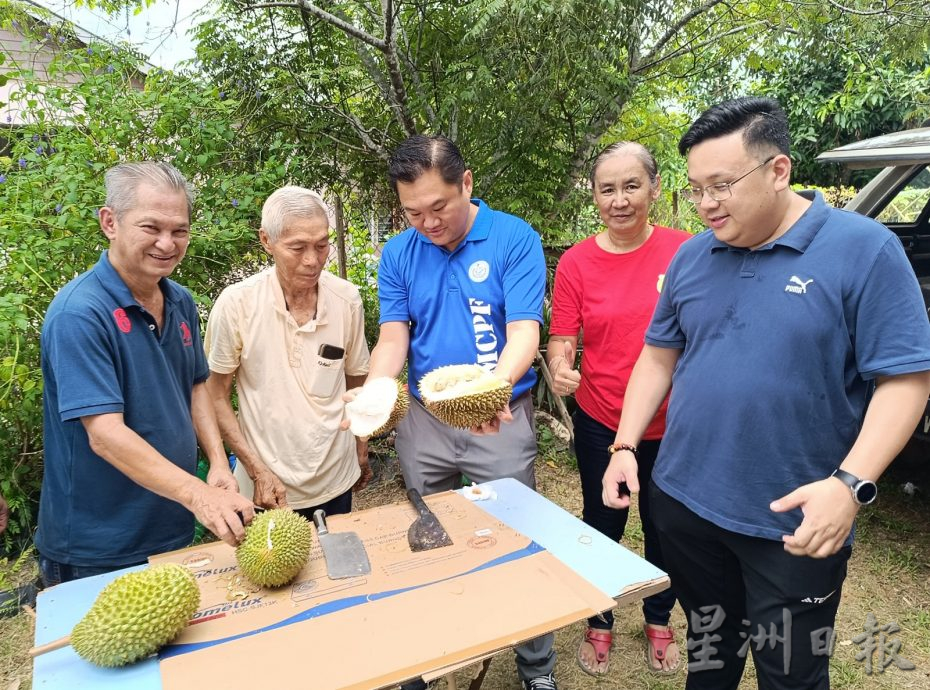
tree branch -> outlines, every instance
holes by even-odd
[[[249,10],[271,7],[283,7],[305,11],[365,44],[381,52],[384,56],[391,88],[392,97],[387,98],[388,103],[404,133],[408,137],[417,133],[417,128],[408,106],[408,99],[394,38],[394,7],[393,0],[381,0],[383,17],[384,39],[379,39],[348,21],[319,7],[308,0],[295,0],[291,2],[264,2],[248,6]]]
[[[834,0],[828,0],[828,3],[839,10],[844,13],[861,16],[874,16],[878,15],[889,14],[890,10],[887,0],[882,2],[882,9],[865,11],[855,9],[845,6]]]
[[[665,45],[673,38],[688,24],[696,17],[709,11],[725,0],[709,0],[702,5],[694,8],[686,13],[670,26],[659,40],[642,59],[647,62],[652,61],[654,56],[659,52],[664,49]],[[639,65],[631,65],[631,69],[638,70],[640,69]]]
[[[408,137],[417,133],[417,128],[407,106],[408,100],[405,86],[398,59],[394,34],[394,21],[393,0],[382,0],[382,9],[384,16],[384,46],[382,50],[384,54],[389,76],[396,102],[397,113],[402,127]]]
[[[386,48],[385,42],[369,34],[360,28],[324,10],[308,0],[296,0],[292,2],[267,2],[248,5],[247,9],[258,9],[276,7],[281,7],[295,9],[303,9],[347,34],[383,52]]]
[[[429,99],[423,89],[423,85],[418,72],[417,68],[409,54],[410,42],[405,30],[401,25],[399,32],[407,48],[408,49],[399,53],[400,57],[406,66],[415,90],[425,110],[431,130],[435,130],[437,126],[437,116]]]
[[[713,36],[697,44],[687,44],[665,55],[659,57],[652,61],[640,65],[634,70],[630,72],[638,74],[649,70],[663,63],[687,53],[695,53],[701,49],[717,42],[729,36],[745,33],[751,28],[761,26],[768,26],[769,22],[761,20],[750,22]],[[786,33],[797,33],[786,28],[781,29]]]

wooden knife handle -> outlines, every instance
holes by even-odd
[[[70,634],[57,640],[38,646],[31,648],[28,653],[33,658],[46,653],[68,646],[70,643]]]

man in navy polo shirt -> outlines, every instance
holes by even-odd
[[[786,116],[776,101],[767,98],[743,98],[713,106],[695,121],[678,146],[688,157],[689,195],[710,230],[682,246],[667,272],[664,288],[629,385],[611,462],[603,480],[605,504],[620,507],[629,503],[620,483],[637,492],[635,447],[659,404],[671,387],[667,432],[654,469],[650,498],[670,573],[689,620],[687,689],[734,690],[739,684],[748,651],[753,654],[760,688],[797,690],[829,688],[829,652],[857,511],[876,497],[875,482],[905,443],[916,424],[930,389],[930,329],[918,284],[897,236],[869,218],[827,207],[820,194],[796,193],[789,187],[791,164]]]
[[[204,385],[209,372],[201,341],[198,314],[190,293],[168,278],[183,257],[189,243],[192,191],[181,173],[165,163],[126,163],[106,172],[107,205],[99,210],[99,223],[110,245],[93,268],[70,282],[55,296],[46,315],[41,337],[44,402],[45,461],[36,543],[41,573],[46,586],[145,562],[147,556],[184,547],[193,537],[194,517],[232,546],[245,534],[238,510],[248,522],[253,515],[251,502],[239,495],[227,462],[211,402]],[[198,440],[211,464],[207,484],[195,476]]]
[[[406,361],[412,399],[409,413],[397,427],[396,449],[407,486],[428,494],[460,487],[462,473],[477,483],[510,476],[535,489],[534,464],[537,452],[532,404],[529,392],[536,379],[532,366],[538,348],[546,272],[540,237],[525,221],[495,210],[471,196],[473,180],[456,145],[444,136],[413,136],[396,148],[388,165],[391,182],[412,227],[386,242],[379,267],[380,334],[371,358],[369,378],[400,375]],[[415,385],[424,374],[440,366],[479,363],[513,385],[513,395],[509,407],[496,418],[470,432],[449,428],[424,411]],[[555,659],[551,634],[516,647],[517,667],[525,688],[555,690],[552,670]]]

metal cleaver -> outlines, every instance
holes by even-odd
[[[363,544],[355,532],[348,532],[330,533],[327,527],[325,512],[319,509],[313,512],[313,520],[317,528],[318,535],[326,563],[328,577],[332,579],[341,579],[369,574],[371,570],[370,562]]]
[[[424,551],[452,545],[452,540],[437,518],[425,503],[420,493],[412,487],[407,493],[409,499],[420,515],[408,529],[408,542],[413,552]]]

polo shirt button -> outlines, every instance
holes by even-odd
[[[150,331],[154,331],[156,327],[155,324],[149,324],[148,328],[149,328]]]

